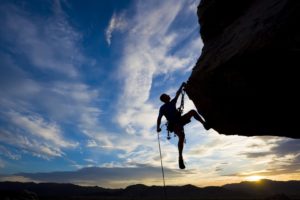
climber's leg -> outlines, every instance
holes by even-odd
[[[201,122],[206,130],[209,130],[210,128],[207,122],[204,121],[198,113],[194,110],[191,110],[185,114],[181,117],[181,121],[183,125],[188,124],[190,121],[193,116],[197,121]]]
[[[179,141],[178,139],[178,145],[179,161],[179,165],[180,169],[184,169],[185,167],[183,160],[183,154],[182,156],[183,150],[185,137],[184,130],[182,126],[177,125],[177,126],[174,127],[174,132],[178,137]]]

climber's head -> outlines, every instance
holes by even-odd
[[[164,95],[163,93],[160,97],[160,100],[165,103],[168,103],[170,100],[170,96],[164,93]]]

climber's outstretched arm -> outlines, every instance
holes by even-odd
[[[175,97],[171,100],[177,102],[177,100],[183,88],[186,84],[184,81],[176,93]]]
[[[160,132],[161,130],[160,126],[161,124],[161,120],[163,115],[160,114],[162,113],[160,113],[157,119],[157,132]]]

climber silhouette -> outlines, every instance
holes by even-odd
[[[175,97],[170,101],[170,96],[166,94],[162,94],[160,97],[160,100],[165,103],[160,107],[158,118],[157,121],[157,132],[160,132],[161,130],[160,126],[162,117],[165,116],[166,120],[167,118],[168,123],[167,127],[168,131],[173,132],[177,135],[179,139],[178,143],[179,161],[179,168],[181,169],[185,169],[182,153],[184,145],[185,138],[184,127],[186,124],[190,123],[192,117],[193,117],[200,122],[201,122],[206,130],[210,129],[209,125],[207,124],[195,110],[191,110],[185,114],[181,116],[181,114],[176,107],[176,103],[180,94],[184,88],[186,84],[184,81],[176,93]]]

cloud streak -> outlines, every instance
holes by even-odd
[[[12,132],[5,130],[0,130],[0,141],[4,143],[9,145],[14,146],[15,149],[20,149],[23,153],[27,153],[32,155],[38,157],[49,160],[51,158],[56,157],[60,157],[64,154],[61,149],[57,147],[53,147],[53,146],[48,144],[47,142],[35,139],[27,136],[23,134],[23,133],[16,130]]]
[[[109,24],[105,32],[106,42],[109,44],[107,45],[111,45],[111,41],[113,32],[116,31],[121,31],[125,29],[127,25],[127,23],[124,18],[124,13],[122,14],[116,15],[116,13],[114,13],[110,20]]]
[[[185,4],[184,2],[180,1],[175,4],[167,1],[157,1],[147,4],[137,1],[135,8],[135,16],[129,16],[122,14],[122,19],[126,18],[127,23],[126,36],[122,39],[124,43],[123,50],[123,58],[119,66],[119,73],[123,83],[123,91],[120,96],[119,109],[117,120],[120,125],[132,133],[140,129],[149,129],[154,125],[157,111],[153,104],[149,99],[154,78],[159,75],[164,75],[182,70],[186,67],[192,65],[198,56],[198,52],[190,51],[196,54],[188,55],[182,53],[191,46],[184,47],[176,52],[171,52],[172,47],[177,46],[183,39],[187,39],[192,43],[196,41],[200,41],[199,37],[190,37],[190,32],[196,31],[195,27],[185,30],[185,34],[179,34],[172,29],[175,22],[179,18]],[[115,13],[111,20],[112,21],[117,18]]]
[[[201,41],[198,35],[198,26],[187,26],[184,29],[175,31],[176,22],[183,16],[190,16],[195,14],[191,10],[185,11],[186,2],[178,1],[175,4],[167,1],[153,1],[145,3],[141,1],[135,1],[129,12],[125,9],[119,13],[114,13],[106,30],[106,39],[108,43],[115,42],[122,45],[118,46],[122,53],[121,59],[119,62],[117,75],[121,83],[121,93],[117,105],[115,119],[119,126],[126,132],[122,134],[122,139],[118,140],[114,138],[109,139],[114,142],[114,147],[123,151],[118,155],[124,166],[135,166],[142,163],[154,163],[156,167],[159,163],[157,155],[157,143],[155,133],[153,130],[156,120],[157,114],[157,104],[150,98],[153,87],[153,79],[160,75],[168,77],[171,74],[180,72],[185,73],[186,67],[191,67],[198,57],[201,46]],[[164,156],[168,159],[169,166],[177,168],[176,155],[170,155],[167,150]],[[176,146],[168,145],[167,149],[172,151],[176,150]],[[173,52],[172,49],[177,45],[182,47]],[[188,41],[186,46],[180,45],[183,40]],[[119,37],[112,38],[113,33],[118,34]],[[188,48],[192,53],[185,53]]]
[[[15,112],[11,112],[6,115],[10,118],[10,122],[11,120],[16,126],[24,128],[24,131],[34,135],[35,136],[43,139],[50,143],[52,143],[56,146],[66,148],[75,147],[79,144],[68,142],[62,137],[62,132],[58,126],[54,123],[45,122],[42,117],[32,114],[31,114],[27,116],[22,115],[19,113]]]
[[[21,155],[17,153],[15,153],[11,151],[7,148],[1,145],[0,146],[0,155],[4,155],[4,156],[9,158],[13,160],[19,160],[21,157]]]
[[[61,73],[70,77],[78,76],[77,68],[84,62],[84,56],[81,55],[80,48],[77,44],[80,40],[81,36],[69,23],[66,16],[61,7],[61,1],[54,1],[52,9],[53,15],[47,18],[42,18],[32,17],[30,13],[11,4],[4,5],[0,8],[3,16],[2,23],[5,29],[2,29],[1,35],[6,39],[6,42],[13,51],[25,56],[32,65],[33,66],[41,70],[50,70],[53,72]],[[19,31],[19,27],[23,27],[22,31]]]
[[[84,82],[80,73],[80,66],[90,64],[90,60],[85,57],[81,49],[81,34],[71,26],[59,0],[54,1],[49,16],[37,16],[14,4],[4,3],[0,5],[0,21],[2,25],[0,32],[1,42],[6,45],[4,49],[0,51],[1,65],[0,81],[1,85],[0,107],[1,111],[0,121],[8,125],[1,127],[1,133],[0,142],[17,147],[23,153],[25,152],[46,159],[65,155],[65,149],[69,150],[79,146],[79,142],[62,127],[72,124],[79,134],[94,138],[97,133],[91,134],[91,130],[98,133],[102,130],[99,124],[99,118],[101,111],[98,106],[99,92]],[[19,27],[23,27],[21,32]],[[46,81],[40,78],[44,77]]]

